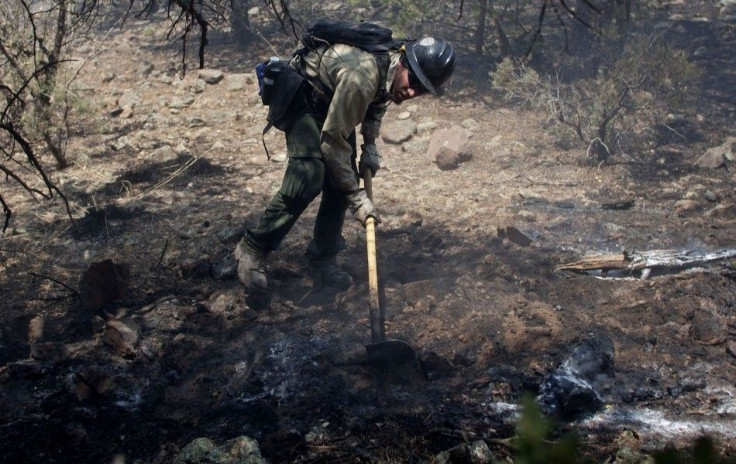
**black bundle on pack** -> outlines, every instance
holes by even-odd
[[[313,49],[325,44],[344,44],[357,47],[370,52],[385,52],[397,45],[391,30],[376,24],[364,22],[355,24],[327,18],[320,18],[306,25],[306,32],[301,39],[306,49]]]

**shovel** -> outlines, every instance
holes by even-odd
[[[371,343],[365,345],[368,357],[368,362],[376,366],[394,368],[405,366],[409,364],[418,364],[418,358],[413,348],[405,342],[398,340],[387,340],[385,334],[385,309],[379,289],[376,252],[376,239],[375,235],[376,225],[374,218],[370,217],[366,220],[366,233],[369,293],[369,309],[371,336]],[[363,169],[362,176],[365,190],[368,197],[372,202],[372,174],[370,169]]]

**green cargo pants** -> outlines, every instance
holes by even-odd
[[[307,249],[307,255],[313,258],[328,258],[337,254],[344,246],[342,235],[342,229],[348,204],[343,192],[333,188],[327,175],[320,147],[321,124],[324,120],[317,115],[307,113],[297,119],[294,124],[286,133],[286,142],[289,159],[280,189],[273,198],[262,215],[257,226],[247,230],[242,240],[243,245],[267,254],[277,249],[299,217],[313,200],[321,193],[321,200],[314,226],[313,237]],[[353,148],[353,169],[357,178],[355,131],[349,140]]]

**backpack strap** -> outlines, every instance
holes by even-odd
[[[380,78],[379,79],[379,87],[377,95],[377,99],[383,102],[388,99],[388,93],[386,89],[388,71],[390,64],[390,57],[388,51],[383,51],[379,52],[372,52],[377,64]]]

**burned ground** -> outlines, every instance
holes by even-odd
[[[60,205],[35,204],[16,191],[12,229],[1,239],[3,309],[0,315],[0,455],[5,462],[109,462],[117,454],[131,462],[172,462],[183,446],[200,436],[220,442],[243,435],[256,439],[264,456],[273,462],[424,462],[459,444],[483,439],[500,457],[511,451],[500,439],[511,437],[523,393],[537,394],[542,383],[584,339],[607,338],[614,344],[614,375],[595,381],[605,405],[599,413],[561,424],[560,431],[575,429],[583,436],[582,452],[602,462],[621,449],[615,437],[633,430],[641,448],[686,447],[700,434],[712,435],[725,455],[734,454],[736,362],[735,339],[736,272],[729,260],[645,279],[613,279],[556,271],[556,266],[593,255],[633,250],[669,249],[707,251],[733,248],[736,207],[733,170],[700,168],[693,160],[734,133],[734,22],[683,24],[679,31],[690,40],[688,52],[707,45],[694,59],[706,70],[702,100],[680,129],[685,135],[645,153],[621,155],[601,167],[584,158],[584,150],[560,151],[542,129],[545,115],[504,105],[461,88],[441,99],[423,99],[388,110],[386,128],[402,118],[443,128],[461,126],[472,135],[473,157],[454,170],[441,171],[426,154],[433,128],[422,130],[401,146],[379,141],[383,167],[374,183],[376,203],[384,216],[378,231],[378,264],[387,306],[387,334],[416,348],[421,363],[394,373],[352,361],[370,340],[364,230],[357,224],[346,223],[342,263],[357,283],[343,293],[316,288],[305,274],[303,255],[317,208],[313,204],[269,262],[270,291],[266,299],[245,295],[237,280],[211,277],[233,249],[245,226],[253,224],[280,183],[284,167],[281,134],[272,130],[265,138],[275,157],[267,161],[260,140],[265,113],[251,79],[242,90],[229,78],[249,71],[260,55],[237,54],[228,42],[212,44],[212,67],[224,71],[226,79],[196,92],[196,72],[180,79],[169,50],[157,49],[144,31],[164,25],[142,21],[78,52],[83,57],[100,48],[79,77],[80,91],[93,98],[103,115],[114,110],[123,97],[137,102],[128,118],[102,116],[94,120],[96,130],[73,138],[70,148],[76,166],[53,174],[72,201],[78,225],[71,226]],[[79,279],[89,263],[109,259],[131,266],[127,292],[103,310],[80,310]],[[130,351],[116,349],[109,322],[118,321],[137,335]],[[528,245],[509,234],[517,230],[532,241]]]

